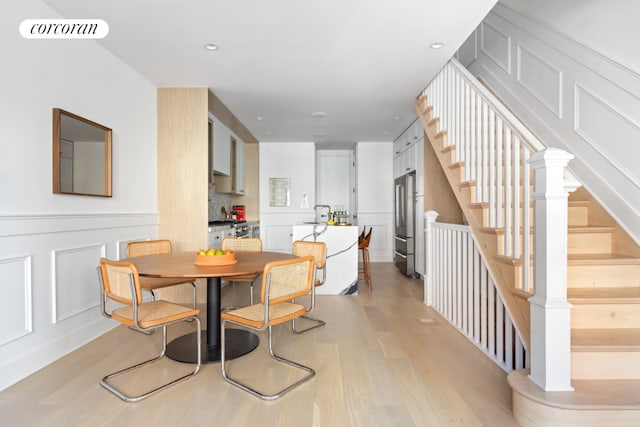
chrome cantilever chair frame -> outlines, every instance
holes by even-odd
[[[147,360],[109,374],[103,377],[100,382],[101,386],[115,395],[122,400],[128,402],[136,402],[141,400],[195,375],[199,372],[201,365],[201,322],[197,315],[190,316],[185,318],[164,323],[160,325],[147,328],[140,327],[138,317],[138,304],[136,296],[136,289],[133,274],[129,274],[129,285],[131,290],[132,300],[132,319],[134,324],[128,328],[136,331],[148,334],[157,328],[162,328],[163,334],[163,344],[161,353],[157,356]],[[193,371],[162,385],[144,393],[136,396],[129,396],[110,383],[109,380],[113,378],[141,367],[158,361],[165,356],[167,347],[167,326],[180,322],[182,321],[195,321],[197,332],[197,363]],[[107,296],[104,291],[104,286],[101,267],[97,267],[101,296],[101,310],[104,317],[112,318],[112,313],[107,312],[106,305]]]
[[[274,400],[282,396],[289,391],[312,378],[315,374],[315,370],[310,367],[301,364],[276,354],[273,349],[272,340],[272,326],[270,323],[270,304],[268,299],[270,294],[271,280],[271,273],[268,272],[269,264],[265,267],[266,277],[263,277],[263,283],[262,298],[264,302],[263,318],[261,326],[253,326],[228,319],[223,316],[227,309],[223,309],[223,315],[221,321],[221,367],[223,378],[231,384],[251,394],[264,400]],[[267,328],[268,340],[268,348],[270,356],[277,361],[291,366],[308,373],[299,380],[272,394],[265,394],[248,385],[230,377],[227,373],[225,351],[225,332],[227,323],[247,328],[256,331],[263,331]],[[304,306],[296,304],[291,305],[297,305],[304,310]],[[314,280],[314,273],[312,273],[311,280]],[[310,261],[312,257],[304,257]],[[311,282],[311,289],[313,286],[313,282]]]
[[[310,299],[310,305],[306,307],[307,314],[315,309],[315,292],[316,286],[320,286],[324,284],[326,280],[326,245],[323,252],[324,259],[320,260],[315,259],[314,268],[314,277],[313,281],[314,285],[312,288]],[[300,329],[296,329],[296,319],[292,319],[292,332],[295,334],[299,334],[327,325],[324,320],[305,315],[301,316],[301,317],[312,322],[312,325],[306,328]],[[322,242],[312,242],[296,241],[293,250],[295,253],[295,245],[308,243],[311,244],[318,244]],[[317,281],[317,275],[318,271],[322,271],[322,280]],[[318,268],[319,262],[322,267]]]

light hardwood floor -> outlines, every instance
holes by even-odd
[[[124,403],[98,385],[99,379],[107,373],[150,356],[160,347],[160,334],[145,337],[120,326],[0,393],[0,424],[6,426],[118,426],[122,425],[141,426],[317,426],[517,426],[511,410],[511,392],[504,373],[422,302],[422,281],[405,278],[389,263],[373,263],[373,293],[362,283],[358,296],[318,296],[314,315],[328,321],[325,327],[294,336],[287,325],[274,331],[274,351],[314,367],[317,373],[314,378],[276,401],[264,402],[228,384],[222,379],[219,363],[204,365],[198,376],[135,404]],[[265,336],[256,352],[228,364],[230,374],[250,380],[264,373],[256,384],[268,387],[268,381],[278,382],[289,373],[265,365],[267,353]],[[168,361],[150,368],[123,386],[131,390],[188,369],[188,365]],[[223,288],[223,304],[236,304],[248,298],[245,285]],[[172,330],[173,335],[185,333],[191,325]]]

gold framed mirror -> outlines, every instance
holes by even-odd
[[[70,194],[103,197],[112,197],[112,129],[59,108],[53,108],[53,194]]]

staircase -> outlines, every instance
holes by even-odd
[[[546,392],[527,378],[528,370],[516,371],[508,376],[514,395],[514,414],[522,425],[640,425],[640,248],[606,212],[586,190],[579,189],[568,196],[566,295],[571,306],[571,385],[575,391]],[[460,64],[453,59],[416,100],[416,110],[425,130],[426,141],[431,143],[466,218],[500,295],[527,350],[530,345],[530,308],[528,299],[534,295],[534,228],[544,226],[535,222],[532,213],[533,176],[526,159],[542,148],[537,141],[527,143],[528,131],[512,131],[510,113],[494,113],[490,106],[499,101],[468,74]]]

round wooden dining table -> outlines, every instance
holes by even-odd
[[[195,265],[195,252],[179,252],[168,254],[157,254],[134,257],[123,260],[135,264],[140,276],[163,278],[207,278],[206,330],[202,330],[202,362],[220,361],[220,322],[221,300],[221,277],[240,276],[261,273],[268,262],[296,258],[292,255],[284,253],[262,251],[264,252],[235,252],[237,263],[223,266],[205,266]],[[249,331],[237,329],[228,329],[226,335],[226,358],[231,359],[250,352],[259,345],[259,337]],[[167,349],[167,356],[175,360],[187,363],[196,363],[194,349],[197,344],[195,332],[176,338],[169,343]]]

